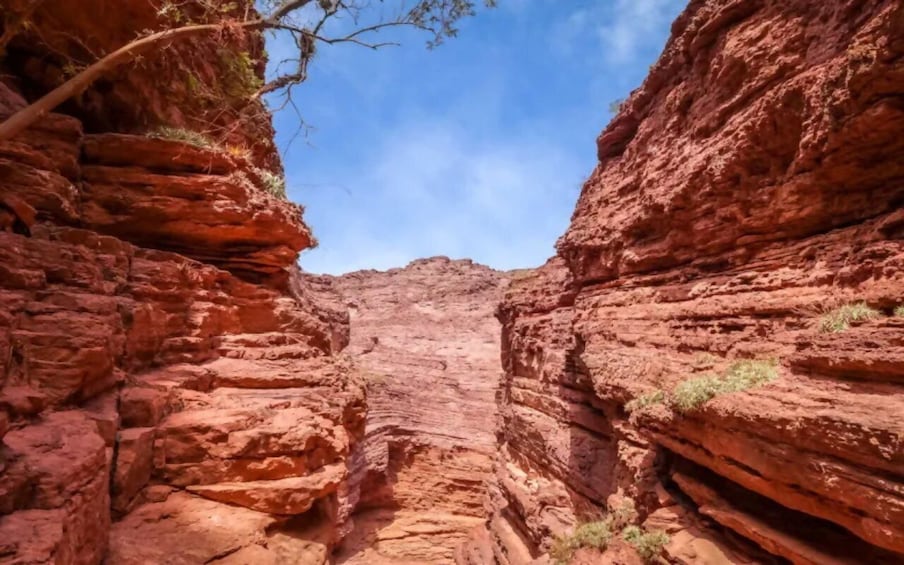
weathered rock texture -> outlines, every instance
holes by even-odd
[[[455,549],[484,518],[483,497],[485,480],[490,476],[495,443],[496,415],[495,395],[501,375],[498,358],[500,326],[493,314],[508,276],[468,261],[435,258],[416,261],[404,268],[385,272],[363,271],[336,278],[334,284],[351,312],[351,354],[369,392],[366,437],[356,471],[361,477],[361,497],[354,517],[355,527],[340,555],[339,562],[368,564],[391,563],[451,563]]]
[[[182,127],[207,133],[238,149],[248,150],[264,168],[279,168],[279,161],[269,117],[260,103],[248,104],[243,95],[255,88],[256,75],[260,76],[267,61],[261,35],[233,30],[226,34],[194,37],[191,41],[173,43],[165,49],[144,53],[140,59],[113,70],[63,106],[63,112],[80,117],[89,132],[142,133],[157,126]],[[31,100],[59,85],[76,70],[124,45],[146,30],[159,30],[188,21],[210,20],[231,13],[244,14],[248,0],[219,3],[219,11],[211,17],[193,1],[164,3],[147,0],[125,0],[114,2],[103,0],[1,0],[4,31],[12,31],[0,40],[0,63],[8,79]]]
[[[323,288],[310,289],[293,268],[298,252],[312,242],[299,207],[269,195],[247,160],[172,142],[125,134],[85,133],[81,119],[53,113],[13,141],[0,144],[0,563],[30,564],[229,563],[323,563],[351,526],[349,463],[364,433],[364,391],[337,354],[348,342],[348,314],[321,299]],[[117,30],[111,41],[134,35],[149,4],[138,2],[102,3],[110,9],[98,23],[99,5],[47,1],[43,5],[81,14],[67,21],[57,14],[37,15],[28,32],[57,37],[52,21],[76,31],[95,23]],[[165,81],[137,84],[138,75],[131,73],[108,94],[98,112],[106,114],[119,103],[152,99],[169,108]],[[32,76],[0,84],[0,120],[24,105],[42,83]],[[36,73],[38,62],[12,58]],[[88,117],[88,107],[72,112]],[[26,49],[15,40],[10,50]]]
[[[904,43],[904,5],[897,1],[693,1],[676,22],[662,58],[598,140],[600,164],[585,185],[569,228],[549,264],[514,281],[499,312],[503,325],[502,437],[488,529],[462,550],[462,562],[525,564],[547,552],[553,539],[578,521],[602,514],[608,495],[620,491],[635,498],[648,525],[669,531],[668,559],[680,563],[767,562],[784,558],[795,563],[891,563],[904,561],[904,319],[891,313],[904,299]],[[736,359],[778,359],[778,379],[759,388],[722,395],[682,415],[661,402],[627,415],[624,404],[644,394],[673,391],[680,381],[721,371]],[[823,310],[863,300],[882,314],[840,333],[820,333],[818,320]]]

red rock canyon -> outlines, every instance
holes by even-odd
[[[229,92],[222,45],[203,38],[169,56],[119,68],[0,147],[0,564],[412,564],[509,565],[573,563],[904,564],[904,3],[896,0],[692,0],[674,23],[662,56],[597,139],[598,164],[587,180],[553,257],[542,267],[502,273],[467,260],[432,257],[384,272],[360,271],[341,276],[309,275],[295,266],[299,252],[316,244],[300,207],[268,189],[268,178],[282,171],[266,111],[205,101],[182,77],[188,67],[218,92]],[[158,22],[152,1],[3,0],[0,119],[5,119],[59,84],[69,60],[115,49]],[[224,128],[223,144],[208,147],[149,133],[159,126],[188,128],[200,122]],[[261,54],[264,39],[256,32],[227,36],[227,52]]]

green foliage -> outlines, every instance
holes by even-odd
[[[219,150],[219,146],[214,140],[202,133],[193,131],[183,128],[177,128],[166,126],[161,126],[149,133],[148,136],[155,138],[181,142],[197,147],[206,149]]]
[[[157,9],[158,18],[169,21],[173,25],[190,25],[209,20],[214,17],[223,16],[238,12],[239,4],[234,1],[228,2],[220,0],[196,0],[190,4],[191,8],[200,19],[189,17],[187,7],[189,3],[166,0]]]
[[[190,94],[194,95],[202,91],[202,85],[200,80],[193,74],[190,73],[186,75],[186,86],[189,93]]]
[[[864,301],[859,303],[849,304],[836,308],[824,314],[820,320],[819,330],[823,333],[835,333],[842,332],[850,328],[850,324],[880,317],[880,311],[870,308]]]
[[[894,315],[895,317],[904,318],[904,305],[898,305],[894,310]]]
[[[617,99],[609,103],[609,112],[614,115],[618,114],[621,110],[625,103],[625,99]]]
[[[645,562],[651,562],[662,553],[664,546],[668,544],[670,540],[669,536],[665,532],[659,531],[646,531],[637,526],[627,526],[622,533],[622,538],[628,543],[633,546]]]
[[[721,382],[719,378],[713,375],[704,375],[683,381],[677,386],[672,394],[671,402],[674,407],[681,412],[686,412],[695,409],[719,394],[721,386]]]
[[[610,512],[607,520],[611,530],[615,531],[620,530],[636,522],[639,517],[636,508],[634,500],[626,497],[618,501],[617,505],[610,507]]]
[[[711,367],[719,361],[719,357],[707,352],[702,352],[695,355],[693,361],[695,365],[705,367]]]
[[[458,30],[455,26],[457,22],[463,18],[475,15],[475,2],[471,0],[421,0],[408,12],[407,21],[421,29],[432,31],[433,37],[428,43],[428,48],[433,48],[443,43],[445,38],[453,38],[457,36]],[[496,6],[497,0],[484,0],[485,6],[491,8]]]
[[[221,82],[223,92],[230,101],[246,100],[256,93],[263,85],[262,79],[256,73],[256,62],[246,51],[236,52],[226,49],[221,49],[217,52],[220,71],[219,77]]]
[[[663,547],[670,540],[663,532],[648,532],[635,525],[639,517],[633,499],[624,497],[611,507],[607,517],[601,520],[585,523],[578,526],[570,536],[560,537],[555,540],[549,554],[556,565],[567,565],[579,549],[588,548],[603,551],[607,548],[613,537],[620,532],[623,539],[635,547],[645,560],[650,560],[661,552]]]
[[[570,536],[556,538],[550,551],[550,556],[557,565],[566,565],[571,559],[577,550],[583,548],[592,548],[600,550],[605,550],[613,536],[610,518],[604,520],[586,523],[578,526]]]
[[[637,397],[625,404],[625,410],[629,413],[654,405],[664,403],[666,399],[666,396],[664,391],[658,389],[656,390]]]
[[[684,381],[677,386],[671,396],[671,403],[679,412],[687,412],[697,408],[717,395],[743,391],[760,386],[773,380],[778,376],[778,360],[742,360],[734,363],[727,368],[722,375],[704,375]]]
[[[261,180],[265,189],[271,194],[277,197],[287,199],[285,179],[281,176],[264,169],[254,168],[254,171]]]

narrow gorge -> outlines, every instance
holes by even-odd
[[[598,164],[584,184],[569,224],[546,265],[503,272],[466,260],[432,257],[386,271],[358,271],[339,276],[307,274],[297,265],[299,253],[316,245],[300,205],[287,201],[270,115],[259,101],[241,104],[236,93],[260,86],[266,58],[262,33],[232,31],[120,67],[0,147],[0,564],[464,565],[669,564],[904,564],[904,4],[900,0],[692,0],[675,22],[662,55],[597,139]],[[165,12],[149,0],[0,0],[4,15],[0,54],[0,120],[5,120],[61,83],[89,54],[110,52],[160,23]],[[180,134],[202,127],[218,131],[217,144]],[[244,0],[216,12],[223,18],[261,6]]]
[[[484,484],[491,475],[496,436],[496,394],[502,373],[498,360],[500,328],[493,315],[508,276],[468,261],[453,261],[439,257],[415,261],[404,268],[385,272],[361,271],[336,278],[332,285],[345,300],[350,313],[351,341],[348,351],[367,386],[368,413],[360,467],[355,467],[361,496],[353,516],[355,527],[338,561],[351,564],[452,563],[455,550],[485,521]]]

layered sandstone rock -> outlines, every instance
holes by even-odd
[[[904,321],[892,311],[904,301],[904,169],[897,157],[904,149],[904,6],[894,1],[789,2],[694,1],[673,25],[673,35],[647,80],[598,139],[600,164],[584,187],[570,228],[558,244],[558,256],[537,271],[513,282],[501,309],[505,377],[502,396],[503,432],[488,531],[474,538],[462,557],[467,562],[525,563],[540,557],[572,524],[604,514],[607,496],[618,491],[635,497],[648,526],[672,533],[666,556],[678,563],[757,562],[784,559],[797,563],[892,563],[904,559],[904,445],[903,341]],[[683,413],[668,404],[678,385],[703,376],[723,374],[740,359],[775,360],[777,377],[766,385],[719,396]],[[819,316],[834,307],[862,301],[879,311],[878,316],[838,333],[821,333]],[[626,402],[660,394],[647,406],[628,415]]]
[[[299,207],[269,195],[246,159],[143,136],[85,133],[81,120],[52,113],[12,142],[0,143],[0,336],[0,562],[5,563],[253,563],[324,563],[351,526],[352,492],[349,469],[364,433],[365,393],[338,352],[348,343],[348,317],[310,290],[294,266],[297,253],[312,242]],[[25,104],[25,99],[8,85],[0,85],[0,119]]]
[[[270,169],[280,168],[268,113],[260,103],[249,104],[243,95],[256,90],[266,64],[266,54],[260,34],[233,30],[228,33],[194,37],[190,42],[175,42],[165,49],[147,52],[139,59],[109,72],[80,95],[66,102],[63,107],[65,113],[80,117],[89,132],[141,133],[162,126],[205,132],[234,148],[249,152],[260,166]],[[1,0],[0,7],[4,13],[4,31],[13,30],[0,44],[0,67],[30,100],[61,84],[76,70],[119,48],[148,30],[159,30],[188,22],[212,21],[221,16],[244,13],[253,3],[246,0],[213,4],[218,10],[203,10],[200,2],[161,3],[144,0],[83,0],[76,2],[65,0]]]
[[[362,476],[361,493],[355,516],[355,527],[339,559],[348,563],[451,563],[456,548],[483,519],[484,480],[489,476],[495,443],[496,413],[495,394],[501,372],[498,365],[499,325],[492,315],[508,276],[468,261],[435,258],[415,261],[404,268],[385,272],[363,271],[336,278],[334,285],[351,312],[351,354],[368,390],[368,411],[364,447],[357,471]]]

